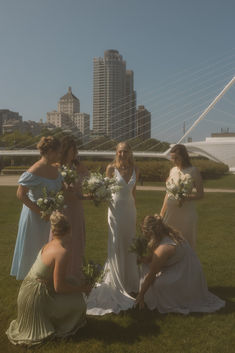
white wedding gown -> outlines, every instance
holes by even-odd
[[[129,252],[130,245],[136,233],[136,211],[135,204],[132,192],[136,182],[136,175],[134,170],[128,184],[123,178],[117,169],[115,169],[115,175],[121,187],[119,191],[113,195],[113,199],[110,203],[108,211],[109,239],[108,237],[108,258],[105,265],[105,276],[103,282],[93,289],[90,294],[87,301],[87,315],[102,315],[113,312],[117,314],[122,310],[126,310],[130,308],[135,304],[135,300],[128,293],[134,292],[137,293],[139,289],[139,272],[135,254]]]

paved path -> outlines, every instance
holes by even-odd
[[[0,175],[0,186],[16,186],[20,175]],[[165,187],[161,186],[137,186],[137,190],[150,191],[164,191],[165,189]],[[235,190],[233,189],[222,189],[216,188],[218,189],[212,188],[205,188],[204,191],[207,192],[218,192],[231,193],[235,193]]]

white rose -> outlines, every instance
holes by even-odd
[[[40,206],[43,204],[43,199],[41,198],[40,197],[37,201],[37,205]]]

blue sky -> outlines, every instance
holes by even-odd
[[[0,0],[0,45],[1,50],[0,81],[0,109],[9,109],[20,112],[24,120],[45,120],[47,112],[56,109],[59,98],[66,93],[68,86],[72,86],[73,93],[80,99],[81,111],[92,114],[92,61],[94,57],[102,56],[105,49],[117,49],[126,61],[128,69],[134,70],[138,105],[143,104],[152,112],[152,136],[174,142],[181,137],[184,120],[187,128],[235,74],[235,45],[234,41],[235,27],[234,15],[235,11],[235,0],[69,0]],[[191,135],[195,139],[199,140],[221,128],[229,128],[235,132],[235,98],[235,86],[225,95],[225,97]]]

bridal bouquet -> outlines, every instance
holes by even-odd
[[[104,177],[101,173],[97,172],[95,172],[90,174],[90,177],[85,179],[83,183],[83,192],[91,195],[94,202],[97,207],[102,201],[111,201],[112,199],[112,194],[117,192],[119,191],[121,187],[118,183],[116,178],[112,178]]]
[[[174,198],[178,202],[178,206],[181,207],[182,205],[182,201],[190,194],[193,187],[193,180],[190,174],[186,174],[182,176],[180,172],[179,174],[179,178],[177,182],[172,178],[169,178],[166,183],[166,188],[168,195]]]
[[[93,286],[97,283],[99,283],[102,281],[105,274],[105,273],[101,265],[99,264],[93,263],[95,262],[91,261],[86,262],[86,260],[82,268],[82,272],[84,277],[85,282],[89,285]]]
[[[78,175],[76,169],[74,168],[69,168],[68,166],[64,165],[62,165],[60,169],[60,172],[63,178],[63,181],[68,185],[74,184],[78,179]]]
[[[129,252],[135,253],[137,256],[137,263],[139,258],[140,259],[149,255],[148,246],[148,241],[145,237],[141,236],[136,236],[138,237],[133,238],[132,243],[129,249]]]
[[[40,209],[41,217],[42,219],[49,215],[51,215],[53,211],[62,209],[65,207],[64,203],[64,199],[63,192],[61,191],[57,192],[53,191],[49,191],[44,187],[42,191],[43,191],[43,197],[39,198],[36,203],[37,203],[37,205]]]

